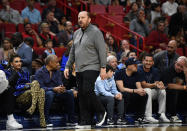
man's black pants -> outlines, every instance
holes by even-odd
[[[80,117],[80,124],[88,125],[92,124],[92,119],[94,115],[94,113],[99,113],[97,115],[100,113],[103,113],[105,110],[103,106],[97,97],[94,91],[95,86],[95,82],[97,78],[99,75],[99,71],[89,70],[87,70],[83,72],[78,72],[76,76],[77,80],[79,99]]]
[[[166,92],[166,111],[169,115],[174,116],[176,115],[177,111],[178,97],[178,93],[180,93],[176,90],[167,89]]]
[[[148,96],[147,93],[145,96],[141,96],[137,94],[133,93],[131,93],[123,92],[123,96],[125,104],[123,105],[125,106],[124,111],[126,115],[127,109],[130,109],[131,114],[133,112],[135,115],[135,119],[144,117],[146,105]]]

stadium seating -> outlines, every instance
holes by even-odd
[[[43,9],[47,7],[46,5],[41,5],[41,4],[37,2],[36,4],[35,2],[35,8],[39,10],[40,12],[41,15],[43,10]]]
[[[19,11],[21,14],[21,12],[26,6],[26,1],[24,0],[14,0],[11,2],[10,3],[11,8],[12,8]]]
[[[106,11],[106,7],[103,5],[90,5],[90,13],[93,14],[106,14],[107,12]]]
[[[108,13],[111,14],[115,14],[113,15],[118,14],[125,15],[123,8],[123,6],[118,5],[120,6],[114,6],[110,5],[109,7],[108,5]]]
[[[5,34],[5,36],[10,38],[12,34],[16,32],[16,25],[15,24],[7,23],[9,24],[4,24]]]
[[[176,52],[181,56],[185,55],[183,52],[183,48],[177,48]]]

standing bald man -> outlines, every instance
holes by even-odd
[[[67,79],[69,75],[69,70],[72,66],[75,61],[76,73],[76,75],[78,87],[79,103],[80,113],[80,125],[90,125],[92,121],[94,113],[97,113],[98,117],[98,121],[96,124],[97,126],[101,126],[104,122],[106,115],[105,109],[97,98],[94,89],[96,79],[100,72],[100,77],[104,80],[106,76],[106,50],[103,35],[99,29],[95,26],[90,23],[91,19],[89,13],[85,11],[81,11],[78,15],[78,23],[80,27],[74,34],[73,39],[73,44],[70,52],[69,59],[67,63],[65,68],[64,75]]]

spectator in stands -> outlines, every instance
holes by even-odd
[[[63,25],[65,25],[65,29],[63,31],[59,32],[58,37],[58,41],[60,44],[60,46],[66,46],[73,38],[73,27],[71,22],[69,21],[65,21],[67,22]]]
[[[62,17],[63,15],[64,17],[64,15],[61,9],[57,8],[56,4],[56,0],[48,0],[47,6],[48,7],[44,9],[42,13],[42,20],[45,20],[46,19],[46,15],[48,11],[52,11],[54,14],[54,16],[59,22]]]
[[[110,52],[111,51],[112,51],[116,53],[118,52],[118,47],[116,42],[113,36],[111,34],[107,39],[106,37],[106,42],[108,46]]]
[[[130,58],[135,58],[137,61],[137,55],[135,51],[131,51],[127,53],[127,57]]]
[[[97,4],[104,5],[106,6],[111,5],[111,0],[103,0],[105,1],[101,0],[95,0],[96,5]]]
[[[115,73],[115,78],[117,86],[119,90],[123,95],[123,96],[125,103],[125,115],[127,110],[127,109],[129,106],[129,104],[133,105],[133,108],[129,108],[132,109],[134,111],[135,115],[135,122],[145,123],[144,119],[143,119],[145,111],[145,107],[147,100],[147,96],[145,91],[142,87],[140,81],[141,83],[142,79],[140,75],[139,75],[137,71],[137,67],[138,61],[137,62],[134,58],[130,58],[125,62],[126,68],[121,70],[120,70]]]
[[[132,20],[130,23],[129,29],[135,32],[144,37],[148,36],[148,35],[150,31],[149,27],[149,23],[146,19],[145,17],[145,13],[144,10],[140,9],[138,12],[138,14],[137,19]],[[132,36],[130,43],[136,46],[137,45],[136,36]],[[142,39],[139,39],[139,45],[141,49],[142,46]]]
[[[41,58],[37,58],[33,60],[32,63],[32,74],[34,75],[38,69],[40,69],[43,65],[44,67],[44,62]]]
[[[34,39],[32,37],[28,37],[24,39],[24,41],[28,46],[32,48],[34,44]]]
[[[169,67],[174,64],[174,63],[177,59],[179,56],[176,52],[177,46],[177,42],[174,40],[170,40],[167,47],[167,50],[161,51],[158,53],[154,55],[154,66],[160,70],[161,73],[164,69]]]
[[[22,69],[26,72],[30,73],[31,75],[31,71],[32,67],[31,68],[32,60],[32,48],[30,48],[25,42],[24,44],[23,38],[20,32],[17,32],[13,34],[11,40],[13,44],[14,48],[14,52],[20,56],[21,57],[22,65]]]
[[[151,17],[151,24],[153,25],[156,18],[161,17],[161,8],[160,4],[158,4],[154,3],[153,5],[152,3]],[[149,11],[149,13],[150,13],[150,12]]]
[[[67,45],[67,48],[65,52],[62,57],[61,64],[61,71],[64,72],[66,64],[68,60],[70,51],[73,43],[72,39]],[[63,76],[64,76],[64,75],[63,74]]]
[[[124,20],[126,21],[124,22],[130,22],[134,19],[137,19],[138,10],[138,6],[136,2],[133,2],[131,5],[131,9],[129,13],[125,16]]]
[[[13,23],[17,25],[17,24],[22,23],[23,23],[23,20],[18,11],[11,8],[9,4],[9,1],[7,0],[2,0],[1,2],[3,7],[0,12],[0,19],[2,19],[5,23],[9,22],[7,23]]]
[[[149,24],[145,17],[145,13],[144,10],[140,9],[138,12],[138,14],[137,19],[133,19],[130,23],[130,28],[129,26],[130,30],[131,30],[143,36],[144,37],[148,35],[150,30],[149,29]]]
[[[121,3],[120,6],[121,4],[124,8],[124,12],[126,13],[130,13],[129,12],[131,8],[131,4],[130,0],[125,0],[127,1],[122,0],[118,0],[122,2],[119,3]]]
[[[183,29],[185,25],[184,26],[185,22],[184,20],[185,14],[186,12],[187,14],[187,7],[183,5],[179,5],[177,9],[177,12],[171,16],[170,22],[169,25],[169,32],[168,32],[170,37],[174,36],[175,38],[178,34],[178,33],[182,32]]]
[[[54,41],[53,42],[54,47],[57,47],[58,45],[57,41],[56,36],[53,32],[51,32],[49,28],[49,24],[46,22],[42,22],[40,26],[41,27],[41,31],[40,35],[39,35],[42,41],[43,47],[46,45],[44,45],[46,40],[50,39]]]
[[[119,49],[121,49],[117,54],[117,56],[118,62],[121,58],[121,54],[123,53],[127,54],[130,50],[130,46],[129,41],[124,39],[124,40],[121,41],[121,48]]]
[[[59,23],[60,21],[60,24],[58,26],[59,32],[66,30],[65,29],[65,24],[67,20],[66,16],[62,16],[60,19]]]
[[[152,5],[150,1],[149,0],[144,2],[144,6],[143,7],[145,8],[143,8],[145,12],[145,16],[149,23],[151,23],[151,13],[152,7],[151,9],[152,6],[150,5]]]
[[[7,130],[14,130],[23,128],[23,126],[17,122],[13,115],[15,103],[14,100],[15,102],[15,96],[13,95],[14,89],[14,87],[8,86],[9,84],[5,74],[4,71],[0,70],[0,74],[1,78],[0,87],[1,90],[0,95],[0,101],[1,109],[3,109],[3,112],[6,116],[7,114],[6,129]],[[6,89],[4,90],[1,89]]]
[[[34,41],[32,37],[28,37],[24,39],[24,41],[30,48],[34,48],[33,47]],[[32,49],[32,60],[33,60],[39,57],[39,56],[34,49]]]
[[[144,9],[145,8],[144,1],[142,0],[137,0],[135,1],[137,4],[139,9]]]
[[[46,19],[45,20],[49,25],[50,31],[57,35],[59,33],[58,26],[60,23],[54,16],[54,12],[49,10],[50,11],[47,11],[46,15]]]
[[[113,75],[115,71],[114,70],[112,66],[108,65],[106,67],[106,74],[107,76],[105,80],[102,80],[100,76],[99,75],[95,83],[95,92],[98,97],[107,110],[107,124],[110,125],[114,124],[113,115],[114,117],[114,110],[115,102],[117,105],[117,113],[118,111],[117,118],[117,124],[126,124],[126,121],[124,119],[124,100],[122,94],[117,90],[115,81]]]
[[[4,63],[8,63],[8,61],[12,53],[13,54],[14,53],[13,48],[13,46],[11,42],[10,38],[6,38],[8,37],[4,38],[3,43],[3,48],[0,48],[0,62]]]
[[[170,121],[175,123],[176,122],[183,122],[178,118],[180,117],[176,116],[177,110],[178,96],[179,90],[183,90],[186,91],[187,75],[187,58],[184,56],[180,56],[176,61],[175,63],[174,63],[168,68],[162,72],[161,79],[163,81],[167,88],[167,96],[166,101],[167,99],[166,108],[167,106],[167,111],[171,116],[171,117]]]
[[[111,66],[115,72],[117,69],[118,71],[117,64],[118,66],[117,59],[115,56],[111,55],[107,57],[107,64]]]
[[[34,39],[34,43],[33,47],[35,48],[36,47],[41,47],[42,46],[42,42],[37,32],[33,29],[32,30],[32,26],[31,23],[25,23],[24,26],[24,30],[26,31],[22,32],[23,39],[27,38],[28,37],[32,37]]]
[[[160,81],[160,77],[159,70],[153,67],[152,67],[154,63],[153,56],[148,54],[145,54],[143,58],[143,65],[142,65],[138,67],[138,71],[143,78],[143,81],[141,82],[142,86],[146,92],[148,96],[147,105],[146,103],[145,117],[146,121],[147,121],[150,123],[157,123],[160,121],[161,122],[165,122],[169,123],[170,122],[168,118],[165,116],[166,106],[166,94],[165,87],[162,81]],[[158,111],[159,117],[159,121],[152,116],[152,100],[154,100],[157,99],[158,101],[159,106]]]
[[[119,70],[122,69],[126,68],[125,62],[128,58],[126,53],[124,51],[121,56],[121,58],[119,62],[120,62],[117,67]]]
[[[166,34],[164,33],[165,25],[164,21],[158,21],[157,25],[157,29],[152,31],[148,36],[147,39],[146,44],[147,42],[147,45],[151,46],[150,48],[154,50],[159,48],[164,49],[166,49],[168,41],[168,38]]]
[[[34,9],[35,0],[27,0],[27,7],[22,10],[21,15],[24,21],[27,22],[31,23],[32,24],[39,24],[41,21],[41,16],[39,11],[35,8]]]
[[[177,12],[177,10],[178,4],[174,1],[176,0],[168,0],[162,4],[162,12],[167,16],[171,16]]]
[[[46,127],[44,112],[44,108],[45,94],[44,90],[40,88],[38,81],[34,81],[31,83],[30,82],[30,80],[29,73],[22,70],[22,65],[21,58],[17,55],[13,55],[10,59],[9,64],[11,67],[7,70],[5,71],[9,82],[9,84],[13,89],[14,87],[14,91],[13,93],[16,99],[16,103],[17,103],[23,108],[24,108],[31,104],[31,105],[27,110],[28,113],[32,115],[34,112],[36,108],[36,106],[38,107],[40,115],[40,126],[42,127]],[[33,103],[30,103],[31,102]]]
[[[74,115],[74,99],[73,92],[70,90],[66,90],[66,86],[65,88],[62,82],[61,72],[58,70],[60,65],[59,66],[58,57],[55,55],[50,55],[46,57],[45,62],[45,66],[44,66],[37,71],[35,75],[35,79],[40,83],[41,89],[42,87],[45,91],[46,100],[45,101],[45,114],[47,125],[48,126],[53,126],[53,124],[51,124],[49,116],[50,109],[55,98],[66,105],[65,108],[67,110],[68,114],[68,121],[67,123],[71,124],[75,124]]]
[[[48,39],[45,43],[46,50],[43,52],[46,53],[47,57],[49,55],[56,55],[55,50],[53,48],[53,41],[50,39]]]
[[[70,53],[68,61],[66,64],[66,68],[64,72],[65,79],[66,78],[68,78],[69,74],[69,70],[72,66],[75,61],[76,75],[76,76],[78,84],[79,100],[80,112],[80,125],[91,125],[92,120],[94,112],[95,113],[97,113],[98,119],[97,123],[96,124],[97,126],[101,126],[104,122],[106,115],[106,114],[105,110],[103,106],[97,98],[94,91],[94,86],[96,79],[100,73],[101,78],[105,80],[106,70],[106,54],[107,54],[104,40],[103,35],[99,29],[95,26],[90,23],[91,21],[90,15],[89,13],[85,11],[81,11],[78,15],[78,21],[80,28],[74,33],[73,40],[73,44]]]
[[[183,48],[183,52],[185,55],[185,49],[187,44],[184,37],[184,33],[182,29],[179,33],[178,31],[178,33],[174,38],[174,36],[170,38],[177,41],[177,47],[179,48]]]

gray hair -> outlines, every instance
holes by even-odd
[[[117,61],[117,58],[115,56],[111,55],[107,57],[107,62],[108,64],[111,60],[116,59]]]
[[[55,55],[48,55],[45,60],[45,64],[47,65],[56,58],[58,57]]]
[[[182,60],[185,62],[185,66],[187,66],[187,57],[185,56],[180,56],[177,60],[176,62],[178,62]]]

